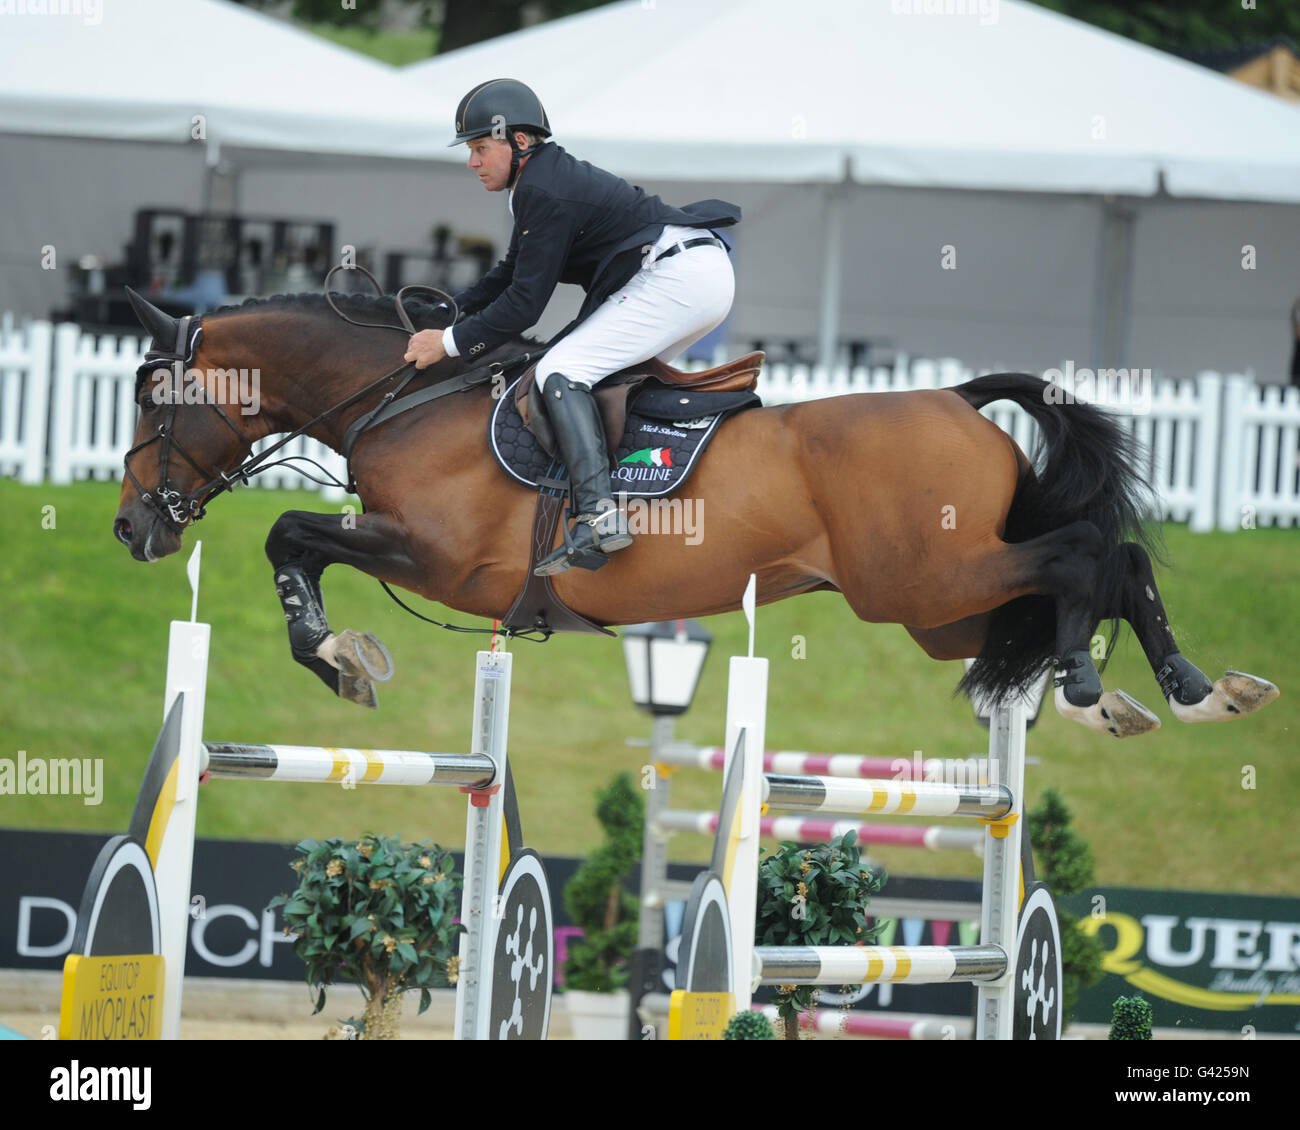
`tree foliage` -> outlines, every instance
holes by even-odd
[[[1300,6],[1258,0],[1256,7],[1248,8],[1241,3],[1217,0],[1065,0],[1034,0],[1042,6],[1149,46],[1172,52],[1206,50],[1240,44],[1262,43],[1276,37],[1286,37],[1300,43]]]
[[[755,942],[763,946],[849,946],[875,943],[885,923],[867,926],[868,898],[882,888],[887,878],[884,872],[872,872],[865,864],[855,829],[828,842],[804,847],[784,841],[776,852],[760,859],[756,915]],[[820,992],[813,986],[784,985],[777,988],[777,1009],[787,1039],[797,1039],[798,1015],[812,1011]]]
[[[1217,0],[1033,0],[1044,7],[1146,45],[1173,52],[1191,52],[1265,42],[1282,36],[1300,44],[1300,5],[1255,0],[1255,7]],[[414,13],[420,26],[439,30],[438,51],[444,53],[518,30],[530,13],[539,13],[544,22],[604,5],[612,0],[398,0]],[[293,0],[292,17],[302,23],[379,30],[386,0],[351,0],[347,6],[337,0]],[[238,0],[250,6],[264,9],[279,0]]]
[[[1033,0],[1037,5],[1168,52],[1196,52],[1285,38],[1300,44],[1300,5],[1256,0],[1255,7],[1221,0],[1105,0]],[[413,12],[420,26],[438,30],[438,53],[444,53],[521,29],[529,15],[547,22],[603,5],[612,0],[394,0]],[[370,32],[379,30],[387,0],[351,0],[346,6],[337,0],[294,0],[291,17],[298,22],[337,27],[362,27]],[[251,8],[268,8],[279,0],[237,0]]]
[[[612,992],[624,988],[630,974],[630,957],[638,941],[639,899],[622,885],[641,853],[644,822],[644,802],[629,773],[621,772],[598,795],[596,814],[607,840],[588,855],[563,890],[565,905],[572,920],[583,930],[583,935],[570,943],[565,969],[566,988],[596,992]]]
[[[327,988],[337,982],[355,982],[367,1000],[365,1031],[373,1039],[386,1002],[402,992],[420,990],[420,1013],[430,1007],[431,989],[451,986],[456,975],[458,938],[465,928],[457,922],[460,886],[450,853],[430,841],[402,844],[397,838],[368,835],[355,842],[336,838],[298,842],[299,857],[291,864],[300,881],[294,893],[273,898],[269,908],[283,907],[285,931],[294,935],[293,951],[305,963],[307,983],[316,995],[315,1014],[325,1006]]]
[[[1103,976],[1102,965],[1103,950],[1099,938],[1080,931],[1077,917],[1069,913],[1060,903],[1060,897],[1081,892],[1093,882],[1094,860],[1088,844],[1070,827],[1071,815],[1063,800],[1055,789],[1045,789],[1040,806],[1028,813],[1028,828],[1034,856],[1039,865],[1038,878],[1046,883],[1057,903],[1056,907],[1061,938],[1063,1016],[1069,1018],[1083,990],[1099,982]]]
[[[544,20],[563,17],[601,5],[610,0],[549,0],[540,4],[533,0],[400,0],[413,13],[419,26],[439,30],[438,51],[444,53],[518,30],[530,11],[540,11]],[[380,29],[387,0],[351,0],[347,6],[338,0],[294,0],[291,17],[302,23],[347,28],[359,27],[372,32]],[[252,7],[263,8],[276,4],[279,0],[237,0]]]

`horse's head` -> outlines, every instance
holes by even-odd
[[[142,325],[152,338],[151,348],[137,373],[135,399],[141,414],[132,445],[126,456],[122,493],[113,532],[137,560],[154,561],[180,550],[184,528],[202,515],[206,500],[229,485],[224,474],[237,466],[251,446],[249,418],[243,414],[244,392],[237,370],[218,368],[203,343],[202,325],[197,317],[178,319],[164,313],[128,289],[127,294]]]

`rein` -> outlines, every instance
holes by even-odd
[[[124,457],[124,472],[147,505],[176,532],[202,518],[210,501],[267,469],[307,457],[296,456],[270,463],[271,457],[322,422],[384,388],[385,384],[401,378],[373,409],[350,427],[343,453],[348,464],[348,483],[341,483],[322,466],[309,459],[333,484],[355,493],[356,483],[351,471],[351,451],[357,439],[402,392],[419,371],[413,362],[405,362],[322,412],[302,426],[285,435],[254,457],[251,443],[219,403],[206,398],[201,402],[212,407],[248,450],[249,455],[229,473],[202,467],[177,441],[174,428],[175,407],[179,396],[180,380],[174,385],[175,396],[169,397],[165,419],[155,434],[130,449]],[[402,303],[403,295],[414,289],[426,290],[443,298],[452,311],[454,321],[459,312],[453,297],[431,286],[416,283],[401,288],[393,298],[402,326],[355,321],[336,306],[328,288],[332,276],[341,269],[359,270],[379,289],[377,279],[364,267],[346,268],[336,266],[325,276],[324,296],[328,305],[343,320],[358,327],[386,329],[414,335],[417,331]],[[198,318],[192,315],[179,319],[175,344],[171,351],[150,350],[137,373],[137,386],[149,372],[164,366],[184,368],[202,337],[201,324],[189,332]],[[490,362],[421,392],[421,403],[483,384],[513,366],[530,361],[536,354],[526,353],[501,361]],[[162,443],[157,490],[148,492],[129,467],[130,457],[157,441]],[[172,448],[206,480],[186,495],[170,487],[168,468]],[[294,468],[318,483],[323,481]]]
[[[398,390],[415,375],[414,363],[404,363],[318,415],[255,456],[249,455],[231,472],[213,471],[200,466],[178,442],[173,431],[177,394],[169,397],[165,420],[154,435],[131,448],[124,457],[124,471],[145,502],[165,521],[178,530],[201,519],[209,502],[239,483],[247,485],[251,476],[269,469],[271,456],[318,424],[375,392],[404,372],[410,370]],[[176,345],[172,351],[149,351],[137,374],[141,382],[147,373],[164,366],[183,367],[202,334],[199,329],[187,348],[188,331],[193,315],[180,319]],[[154,442],[161,442],[159,485],[155,492],[146,491],[128,465],[131,457]],[[186,461],[207,480],[186,495],[171,488],[168,474],[169,456],[173,446]],[[252,445],[221,405],[205,398],[202,402],[214,408],[251,454]]]
[[[254,457],[251,443],[219,403],[206,397],[200,402],[212,406],[248,451],[243,461],[230,472],[203,468],[176,439],[174,423],[184,367],[196,351],[202,332],[197,315],[180,318],[172,351],[149,350],[137,373],[137,398],[145,377],[159,367],[170,366],[177,378],[167,404],[165,419],[154,435],[130,448],[124,456],[124,473],[144,501],[175,533],[205,517],[207,504],[239,483],[248,486],[250,477],[276,466],[305,459],[328,477],[328,483],[294,467],[299,473],[323,485],[335,485],[355,494],[357,485],[351,469],[351,453],[356,442],[367,429],[407,409],[453,393],[470,390],[521,364],[527,364],[546,351],[528,352],[500,361],[492,361],[397,401],[398,396],[418,373],[414,362],[405,362],[322,412]],[[396,383],[371,410],[348,427],[343,446],[348,482],[342,483],[319,463],[299,455],[269,463],[270,457],[320,423],[363,400],[396,379]],[[442,298],[452,313],[450,325],[458,319],[459,309],[453,297],[427,284],[408,284],[393,296],[401,326],[356,321],[336,306],[328,288],[335,272],[348,268],[362,272],[381,296],[383,290],[367,268],[337,266],[328,271],[323,284],[324,297],[331,310],[347,323],[363,328],[380,328],[412,335],[418,332],[401,300],[409,290],[424,290]],[[154,492],[147,491],[128,465],[132,456],[155,442],[161,443],[158,486]],[[171,487],[168,471],[172,447],[196,472],[209,477],[199,486],[185,495]],[[421,620],[449,630],[472,633],[496,633],[497,629],[469,628],[434,621],[409,607],[381,579],[380,584],[396,603]],[[505,631],[506,636],[543,642],[551,635]]]

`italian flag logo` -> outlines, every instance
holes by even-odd
[[[657,467],[672,467],[671,448],[665,447],[663,448],[646,448],[637,450],[620,460],[620,464],[640,464]]]

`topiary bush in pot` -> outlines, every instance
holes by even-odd
[[[363,1019],[344,1022],[359,1030],[362,1039],[396,1038],[402,992],[420,990],[420,1014],[431,1004],[431,989],[450,987],[456,979],[458,937],[465,929],[456,920],[460,908],[458,880],[450,853],[429,841],[401,844],[398,837],[365,836],[357,843],[334,838],[322,841],[302,840],[296,847],[301,856],[291,864],[300,881],[294,893],[275,897],[269,907],[283,906],[286,933],[296,934],[292,949],[305,962],[307,984],[318,993],[313,1015],[324,1008],[327,988],[340,981],[356,983],[367,1001]]]

